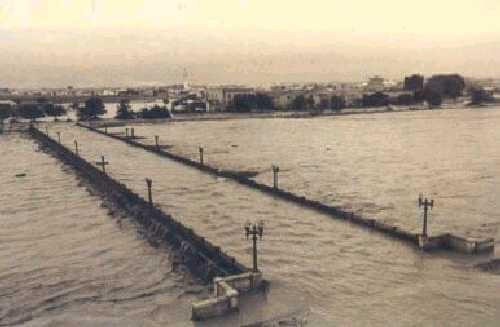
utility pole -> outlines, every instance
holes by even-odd
[[[423,231],[422,235],[426,238],[428,235],[427,231],[428,217],[428,210],[433,208],[434,203],[433,199],[429,201],[426,197],[424,200],[422,192],[419,196],[418,202],[419,208],[423,207],[424,209],[424,214]]]
[[[279,166],[272,165],[273,175],[273,185],[274,189],[278,189],[279,185],[278,184],[278,174],[280,169]]]
[[[105,157],[103,155],[101,158],[101,161],[96,162],[96,165],[101,166],[102,166],[103,173],[106,174],[105,166],[110,164],[108,163],[110,162],[105,161]]]
[[[259,236],[260,240],[262,240],[263,232],[263,228],[264,226],[263,221],[261,221],[257,224],[246,223],[244,227],[245,231],[246,238],[248,241],[249,235],[252,235],[253,249],[253,272],[257,273],[258,271],[257,260],[257,236]]]
[[[152,180],[148,178],[146,180],[148,191],[148,200],[151,208],[153,207],[152,192]]]

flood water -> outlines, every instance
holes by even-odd
[[[61,130],[63,143],[71,148],[77,138],[81,155],[92,162],[105,155],[110,164],[106,171],[142,195],[146,193],[145,178],[153,178],[153,200],[166,211],[250,267],[250,243],[244,239],[242,226],[247,221],[265,220],[265,239],[259,244],[260,266],[271,285],[267,306],[261,309],[262,318],[270,313],[305,312],[310,326],[397,326],[402,325],[497,326],[500,319],[500,276],[478,271],[471,266],[478,259],[452,254],[425,254],[406,244],[271,197],[226,180],[213,177],[79,127],[60,124],[49,126],[51,137]],[[481,237],[498,236],[500,221],[494,199],[497,192],[500,149],[496,149],[500,111],[449,111],[361,115],[311,119],[254,119],[211,122],[189,122],[136,126],[136,135],[159,136],[161,140],[175,146],[170,150],[196,158],[199,144],[205,147],[205,162],[221,168],[258,171],[257,180],[271,183],[270,165],[277,164],[281,166],[280,187],[324,201],[348,207],[411,229],[419,229],[418,212],[415,202],[419,192],[428,192],[436,202],[430,232],[446,231]],[[2,245],[2,267],[20,257],[19,272],[2,272],[1,283],[10,287],[7,295],[0,297],[0,303],[11,303],[0,322],[5,324],[26,312],[47,322],[53,313],[44,307],[47,298],[60,298],[23,289],[23,277],[35,283],[40,279],[44,293],[55,274],[50,273],[26,277],[25,271],[37,270],[50,262],[59,269],[67,269],[78,257],[80,264],[93,271],[86,277],[98,284],[111,275],[121,292],[143,289],[146,282],[137,269],[149,269],[165,283],[178,286],[139,301],[125,301],[129,316],[147,323],[162,322],[167,325],[172,306],[159,306],[158,302],[178,303],[178,318],[169,322],[188,323],[188,298],[177,295],[190,289],[178,281],[188,277],[168,274],[168,249],[154,249],[139,237],[135,228],[122,228],[97,205],[99,199],[89,197],[72,174],[43,153],[34,153],[29,140],[2,138],[2,159],[15,157],[35,171],[21,181],[13,177],[20,168],[14,162],[3,176],[17,191],[0,191],[2,201],[11,211],[2,211],[2,234],[14,238]],[[92,315],[94,311],[108,313],[95,321],[114,322],[125,306],[116,308],[105,301],[90,301],[87,303],[71,302],[58,312],[73,318]],[[52,201],[31,199],[37,188],[67,190],[64,203],[57,203],[54,193],[49,193]],[[30,262],[15,242],[26,242],[35,256],[45,254],[45,260]],[[28,229],[16,225],[20,216],[36,222]],[[83,296],[83,291],[62,286],[62,292]],[[78,279],[80,272],[76,269],[67,273],[68,278]],[[37,216],[22,213],[30,206]],[[111,248],[97,259],[91,255],[102,251]],[[41,247],[38,237],[49,233]],[[121,279],[122,270],[128,270],[127,278]],[[79,233],[84,241],[77,242]],[[57,222],[58,227],[47,227]]]
[[[100,199],[89,194],[72,172],[50,156],[36,151],[38,147],[30,140],[16,135],[2,135],[0,139],[0,204],[0,326],[21,325],[44,326],[137,326],[146,321],[153,325],[164,325],[170,321],[184,321],[189,315],[189,305],[201,288],[189,274],[172,272],[168,249],[155,248],[141,237],[136,227],[127,220],[108,216],[106,209],[100,206]],[[23,177],[16,177],[17,174],[27,174]]]

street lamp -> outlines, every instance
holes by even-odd
[[[429,201],[426,197],[424,200],[422,192],[420,193],[418,201],[419,208],[423,207],[424,209],[424,216],[423,231],[423,235],[426,239],[427,235],[427,230],[428,212],[429,208],[433,209],[434,201],[432,200]]]
[[[250,235],[252,235],[253,247],[253,272],[257,273],[258,272],[257,261],[257,236],[259,236],[259,239],[262,240],[264,226],[264,222],[261,220],[256,224],[252,224],[248,222],[244,226],[246,238],[248,240]]]

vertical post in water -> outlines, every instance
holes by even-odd
[[[125,128],[125,135],[128,139],[129,133],[129,128]]]
[[[152,192],[152,180],[148,178],[146,180],[148,191],[148,200],[151,208],[153,207]]]
[[[101,159],[102,159],[101,163],[102,161],[102,167],[103,173],[106,173],[105,166],[106,164],[104,156],[103,155]]]
[[[434,201],[432,200],[429,201],[427,198],[424,199],[422,194],[420,194],[419,199],[419,207],[424,207],[424,213],[423,230],[423,234],[422,232],[423,237],[427,238],[428,234],[428,226],[427,228],[428,222],[428,212],[429,208],[433,208]]]
[[[204,165],[204,148],[200,146],[199,148],[200,164],[203,165]]]
[[[78,157],[79,153],[78,146],[78,142],[75,138],[74,142],[75,148],[75,153]]]
[[[278,180],[279,166],[274,166],[273,164],[272,168],[273,172],[273,185],[274,189],[278,189],[279,185],[278,184]]]
[[[155,135],[155,144],[158,151],[159,149],[159,136],[157,135]]]
[[[131,128],[130,132],[131,131],[130,135],[132,139],[135,138],[135,133],[134,128]]]
[[[108,129],[106,124],[104,127],[104,131],[107,136],[108,133]]]
[[[248,223],[244,226],[246,238],[248,239],[249,235],[252,235],[253,251],[252,250],[253,262],[253,272],[257,273],[258,271],[257,256],[257,236],[259,236],[260,240],[262,240],[263,230],[264,225],[262,221],[261,221],[257,224],[252,224]]]
[[[48,128],[49,127],[45,126],[45,130],[47,138],[49,135]]]
[[[106,174],[105,166],[109,164],[109,162],[106,162],[104,156],[102,156],[101,159],[101,161],[96,162],[96,165],[102,166],[103,173]]]
[[[61,133],[62,132],[58,131],[56,133],[58,137],[58,143],[61,144]]]

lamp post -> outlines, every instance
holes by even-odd
[[[278,174],[280,169],[279,166],[272,165],[273,175],[273,185],[274,189],[278,189],[279,185],[278,184]]]
[[[156,149],[159,150],[160,150],[159,137],[159,135],[155,135],[155,141]]]
[[[260,240],[262,240],[264,224],[262,220],[257,224],[246,223],[244,227],[247,241],[250,235],[252,236],[253,248],[253,272],[257,273],[258,271],[257,260],[257,236],[259,236]]]
[[[204,148],[200,146],[199,149],[200,164],[203,165],[204,165]]]
[[[148,198],[149,204],[151,208],[153,207],[152,192],[152,180],[148,178],[146,180],[148,191]]]
[[[428,210],[433,208],[434,203],[433,199],[429,201],[426,197],[424,200],[422,192],[419,196],[418,202],[419,208],[423,207],[424,211],[423,234],[422,232],[423,237],[427,238],[428,234],[427,234],[428,214]]]

